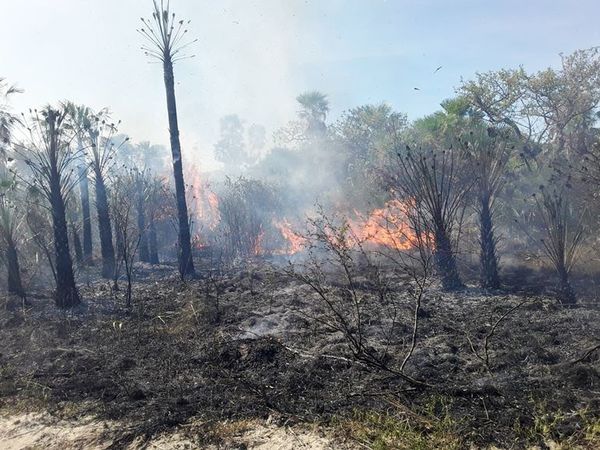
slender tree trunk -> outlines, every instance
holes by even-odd
[[[74,224],[75,223],[71,223],[70,225],[71,227],[71,231],[72,237],[75,253],[76,260],[78,264],[82,264],[84,260],[83,255],[81,240]]]
[[[113,288],[115,291],[119,291],[118,281],[120,276],[121,265],[126,262],[125,244],[126,244],[125,238],[122,234],[127,231],[117,228],[115,231],[115,244],[116,256],[113,277],[114,284]]]
[[[8,292],[25,299],[25,292],[23,288],[20,273],[20,268],[16,246],[12,240],[7,241],[6,257],[8,273]]]
[[[447,231],[441,220],[436,222],[436,227],[434,235],[435,247],[434,261],[438,272],[442,279],[442,285],[445,290],[455,290],[464,287],[457,268],[456,259],[452,247],[451,241]]]
[[[55,164],[52,170],[50,185],[51,191],[51,196],[50,200],[52,212],[54,238],[56,270],[56,283],[55,302],[58,307],[65,308],[76,306],[80,303],[80,298],[75,283],[72,261],[69,247],[68,232],[65,211],[65,204],[62,196],[59,176]]]
[[[110,215],[106,189],[102,174],[96,171],[95,178],[96,200],[97,215],[102,257],[102,277],[108,279],[113,278],[115,269],[115,252],[113,244],[113,240]]]
[[[89,184],[87,174],[87,170],[84,166],[80,168],[80,188],[83,229],[83,255],[85,264],[91,264],[92,260],[93,247],[92,240],[91,218],[90,209],[89,188]]]
[[[193,276],[195,272],[193,262],[191,248],[190,226],[188,217],[188,213],[185,194],[185,187],[182,164],[182,159],[179,134],[174,84],[173,64],[171,58],[165,58],[163,66],[164,72],[164,80],[166,92],[171,147],[178,214],[179,236],[178,235],[179,246],[178,250],[179,270],[180,274],[183,278],[187,276]]]
[[[148,238],[149,242],[149,262],[152,264],[159,264],[160,262],[158,252],[158,245],[157,232],[154,220],[152,218],[149,227],[149,234]]]
[[[132,267],[130,267],[129,260],[128,261],[129,255],[126,255],[125,260],[125,268],[127,280],[126,301],[126,307],[131,307],[132,301]]]
[[[482,195],[481,200],[479,216],[480,220],[480,241],[481,287],[491,289],[500,289],[500,281],[498,271],[498,263],[496,251],[496,243],[492,218],[491,201],[489,195]]]
[[[136,206],[137,212],[137,219],[138,231],[140,236],[139,245],[139,255],[140,261],[145,262],[150,262],[149,253],[148,233],[147,233],[144,207],[143,194],[143,188],[142,183],[138,181],[137,190],[137,202]]]

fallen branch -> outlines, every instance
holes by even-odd
[[[595,351],[600,349],[600,343],[586,350],[582,356],[576,359],[571,361],[570,364],[573,365],[584,361],[595,352]]]

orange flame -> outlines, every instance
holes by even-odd
[[[407,250],[413,248],[414,234],[406,219],[406,215],[407,205],[399,200],[391,200],[385,204],[383,208],[375,209],[366,218],[360,213],[355,210],[355,214],[360,218],[357,220],[350,220],[349,225],[352,232],[358,241],[363,243],[367,243],[378,246],[383,246],[400,250]]]
[[[264,253],[263,246],[264,234],[265,234],[263,229],[261,228],[258,235],[255,244],[254,242],[254,247],[252,250],[254,256],[259,256],[263,254]]]
[[[210,210],[209,217],[209,221],[208,225],[211,230],[214,230],[220,222],[219,200],[216,194],[212,191],[208,191],[207,196],[207,202]]]
[[[303,250],[306,244],[306,238],[293,231],[291,225],[287,219],[284,218],[280,221],[273,221],[273,225],[278,229],[283,237],[286,241],[287,247],[276,252],[276,253],[281,254],[293,255]]]
[[[193,239],[197,248],[202,248],[207,245],[205,233],[206,230],[215,230],[220,221],[219,200],[216,194],[210,190],[210,184],[203,180],[200,170],[196,166],[192,166],[186,169],[186,178],[190,181],[189,190],[192,198],[188,197],[188,204],[190,208],[190,214],[195,217],[200,225],[196,230],[196,234]]]

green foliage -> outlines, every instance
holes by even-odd
[[[385,190],[381,182],[381,177],[377,175],[395,155],[395,151],[407,126],[406,116],[394,111],[387,103],[377,105],[366,105],[357,107],[345,112],[332,128],[333,136],[341,150],[339,156],[342,165],[341,180],[345,198],[355,207],[366,207],[374,203],[379,205],[383,203]]]
[[[424,145],[433,146],[439,148],[450,147],[459,136],[463,135],[472,129],[483,126],[481,115],[474,111],[467,98],[463,96],[444,100],[441,104],[442,110],[416,120],[407,135],[408,140],[412,142],[418,142]]]

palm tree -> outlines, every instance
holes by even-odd
[[[0,194],[0,237],[3,243],[5,260],[7,267],[7,272],[8,292],[25,299],[25,291],[22,284],[21,278],[17,244],[20,226],[23,222],[23,214],[14,199],[16,191],[16,183],[13,177],[9,177],[7,173],[2,176],[2,191]]]
[[[5,156],[6,154],[7,147],[11,139],[11,132],[14,125],[18,120],[15,115],[11,113],[8,101],[8,99],[12,94],[23,92],[14,85],[8,85],[4,78],[0,77],[0,150]]]
[[[46,107],[40,111],[33,111],[30,123],[25,125],[29,135],[24,142],[17,144],[16,148],[31,172],[32,178],[20,177],[33,190],[41,191],[49,203],[52,219],[54,240],[56,285],[55,300],[57,306],[63,308],[73,307],[80,303],[80,297],[75,282],[72,260],[70,252],[66,214],[66,200],[78,182],[74,167],[81,153],[71,147],[74,137],[66,123],[68,109],[64,104],[58,108]]]
[[[329,103],[326,95],[318,91],[308,91],[297,96],[296,100],[301,105],[301,109],[298,114],[301,118],[307,122],[308,126],[308,131],[317,134],[325,133],[326,127],[325,122],[329,108]]]
[[[195,41],[184,41],[188,30],[184,28],[190,21],[177,20],[175,14],[170,12],[170,2],[153,0],[154,11],[151,19],[141,19],[144,27],[138,30],[148,41],[150,45],[142,47],[146,55],[157,59],[162,62],[164,75],[171,147],[179,225],[179,252],[178,256],[179,264],[179,272],[182,277],[192,276],[195,272],[192,258],[190,228],[185,192],[182,159],[174,85],[174,75],[173,66],[175,62],[186,57],[181,53],[186,47]]]
[[[458,141],[465,156],[469,177],[475,177],[475,209],[478,215],[480,255],[480,283],[483,288],[499,289],[501,284],[499,274],[499,260],[497,252],[498,239],[496,235],[495,219],[497,198],[506,181],[506,171],[514,146],[511,142],[511,131],[508,127],[500,128],[478,126],[474,125],[469,133]]]
[[[89,156],[96,197],[96,206],[102,257],[102,277],[107,278],[113,277],[115,272],[115,254],[106,181],[108,170],[113,164],[115,153],[121,144],[116,146],[112,139],[116,133],[116,125],[106,122],[106,112],[101,112],[95,119],[93,126],[88,131],[88,137],[90,144]]]
[[[436,269],[442,280],[442,287],[447,290],[461,289],[464,285],[458,270],[455,250],[460,232],[464,207],[464,200],[470,189],[472,183],[465,182],[461,179],[456,152],[452,150],[419,149],[413,150],[408,145],[403,153],[398,152],[398,165],[390,174],[390,185],[395,193],[402,200],[406,202],[411,211],[410,215],[420,219],[427,233],[431,235],[434,245],[434,261]]]
[[[108,111],[104,109],[97,113],[86,107],[77,107],[69,106],[69,111],[73,111],[70,115],[76,119],[75,126],[78,135],[86,145],[79,149],[86,151],[88,158],[95,189],[97,217],[102,257],[102,277],[111,279],[115,273],[115,254],[106,181],[107,174],[114,161],[115,152],[130,139],[126,137],[121,143],[115,145],[115,138],[117,131],[117,125],[109,121]]]
[[[4,245],[5,260],[8,272],[7,280],[9,293],[25,298],[25,292],[22,285],[17,245],[17,240],[19,228],[22,222],[22,214],[13,198],[16,191],[16,179],[8,173],[8,147],[11,141],[13,126],[19,121],[10,111],[8,99],[12,94],[22,92],[16,86],[6,84],[4,78],[0,78],[0,162],[0,236]]]
[[[134,187],[135,202],[135,206],[138,230],[139,242],[138,244],[139,256],[140,261],[145,262],[150,262],[150,255],[148,233],[146,219],[146,211],[148,195],[149,174],[148,170],[143,170],[135,167],[131,172],[132,183]]]
[[[82,164],[79,168],[79,172],[80,180],[79,184],[83,229],[83,241],[82,248],[84,261],[87,265],[91,262],[93,250],[92,231],[91,222],[89,189],[88,168],[86,164]],[[77,137],[78,147],[81,152],[86,146],[84,143],[87,137],[85,131],[91,127],[93,112],[90,108],[82,105],[76,105],[72,103],[68,103],[71,121],[77,129]]]

